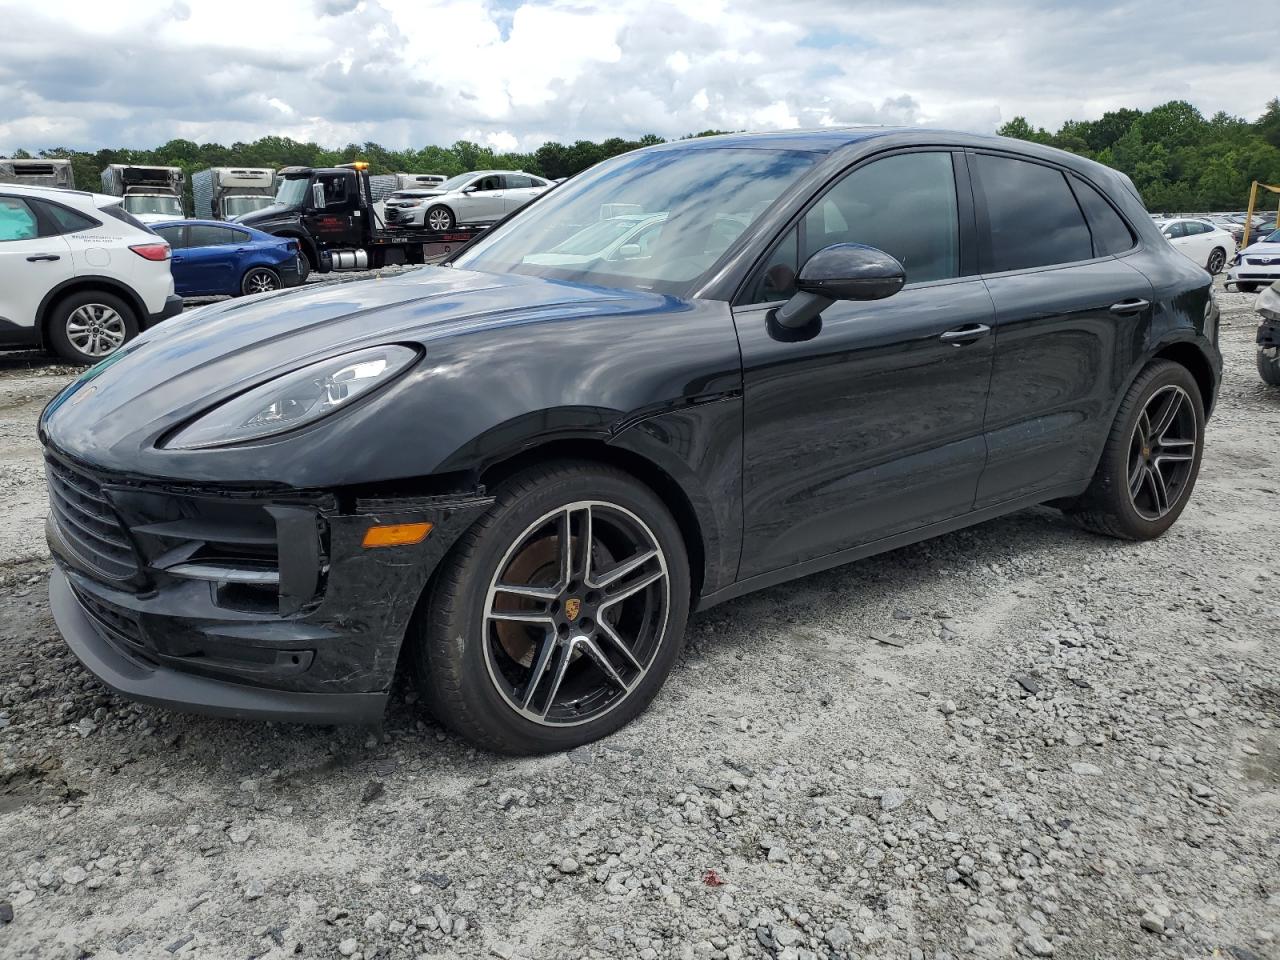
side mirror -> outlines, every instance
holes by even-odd
[[[619,251],[620,258],[624,260],[641,258],[642,254],[642,249],[640,245],[635,243],[631,243],[622,245]]]
[[[478,191],[479,189],[478,185],[472,184],[465,187],[461,192],[465,194],[470,194]]]
[[[774,319],[782,327],[797,329],[808,325],[836,300],[870,301],[884,299],[897,293],[906,283],[905,269],[895,258],[876,248],[858,243],[837,243],[824,248],[811,256],[804,264],[796,281],[798,292],[777,310]]]
[[[315,209],[325,209],[324,187],[321,182],[317,181],[312,183],[311,187],[312,201],[312,207]]]

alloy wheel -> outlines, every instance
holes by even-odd
[[[243,283],[243,289],[246,294],[254,294],[272,291],[278,288],[277,280],[271,272],[258,268],[247,275]]]
[[[621,506],[601,501],[577,501],[542,516],[517,537],[497,567],[488,590],[483,621],[485,658],[492,683],[509,706],[522,717],[540,725],[573,726],[597,719],[623,703],[644,677],[663,643],[669,616],[670,588],[666,558],[652,531],[638,516]]]
[[[1225,254],[1222,250],[1216,249],[1211,252],[1207,267],[1208,271],[1213,275],[1218,274],[1222,269],[1225,262]]]
[[[1148,521],[1157,521],[1170,512],[1182,497],[1192,472],[1199,438],[1196,412],[1188,395],[1182,387],[1171,384],[1158,389],[1147,401],[1135,426],[1130,446],[1128,484],[1130,498],[1138,514]]]
[[[126,341],[127,329],[123,317],[108,305],[91,303],[79,306],[70,314],[66,322],[66,337],[75,348],[86,356],[101,357],[112,353]]]
[[[427,226],[433,231],[445,231],[452,228],[452,218],[448,211],[442,208],[430,210],[427,216]]]

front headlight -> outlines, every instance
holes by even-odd
[[[1274,322],[1280,322],[1280,283],[1274,283],[1267,287],[1259,294],[1255,306],[1255,311],[1265,319]]]
[[[166,449],[193,450],[220,447],[276,435],[316,421],[389,382],[418,358],[418,352],[405,346],[388,345],[355,351],[315,363],[280,376],[227,401],[202,415],[162,443]]]

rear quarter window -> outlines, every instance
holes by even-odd
[[[1131,250],[1136,245],[1136,238],[1125,221],[1095,187],[1073,176],[1071,182],[1078,201],[1086,216],[1092,237],[1094,256],[1112,256]]]
[[[994,273],[1077,262],[1094,258],[1092,240],[1082,212],[1064,174],[1055,168],[1014,158],[980,154],[971,158],[976,162],[977,198],[988,225],[988,244],[986,272]]]
[[[87,216],[55,203],[37,200],[33,202],[44,215],[48,222],[58,234],[69,234],[91,229],[100,226],[99,222]]]

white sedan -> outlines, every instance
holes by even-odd
[[[386,220],[389,227],[422,227],[433,232],[447,232],[459,225],[480,225],[493,223],[520,208],[554,185],[543,178],[518,171],[475,171],[451,178],[433,189],[405,191],[415,196],[402,198],[390,197],[386,203]]]
[[[1230,233],[1208,221],[1199,219],[1170,219],[1156,221],[1162,233],[1184,256],[1203,267],[1212,275],[1218,274],[1229,261],[1234,258],[1237,250],[1236,242]]]
[[[1237,290],[1248,293],[1255,292],[1261,287],[1280,280],[1280,229],[1241,250],[1237,261],[1227,273],[1227,282],[1234,284]]]

